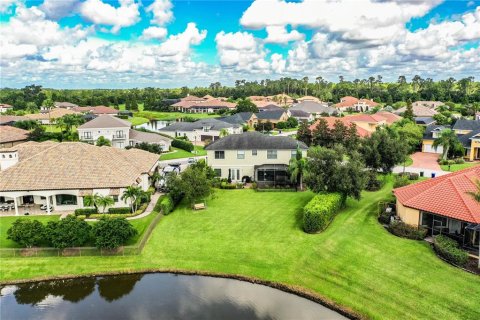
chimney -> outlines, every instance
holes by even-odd
[[[18,163],[19,159],[18,153],[17,149],[13,148],[9,148],[7,149],[0,149],[0,171],[2,171]]]

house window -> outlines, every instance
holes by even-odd
[[[203,131],[205,132],[209,132],[210,130],[210,128],[208,127],[203,127]]]
[[[257,156],[257,150],[252,150],[252,156]]]
[[[245,151],[241,150],[238,150],[237,153],[237,159],[245,159]]]
[[[112,197],[115,203],[118,202],[119,198],[118,195],[113,195]]]
[[[292,159],[296,158],[297,151],[296,150],[292,150],[291,153],[291,157]]]
[[[122,130],[118,130],[117,132],[116,130],[116,137],[119,138],[124,138],[124,132]]]
[[[221,169],[214,169],[214,170],[216,177],[221,177]]]
[[[225,151],[215,151],[215,159],[225,159]]]
[[[267,159],[277,159],[277,150],[267,150]]]
[[[84,135],[84,139],[91,139],[92,137],[92,133],[90,132],[84,132],[83,137]]]
[[[77,196],[73,195],[64,194],[60,194],[55,196],[57,205],[77,205]]]

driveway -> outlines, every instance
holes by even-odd
[[[431,170],[436,171],[441,171],[441,168],[437,161],[437,160],[440,156],[440,154],[430,153],[418,152],[411,155],[413,162],[413,163],[410,167],[414,168],[418,168]]]

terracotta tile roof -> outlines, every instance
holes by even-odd
[[[236,104],[231,102],[223,101],[216,99],[209,99],[211,100],[207,100],[193,104],[191,107],[213,107],[211,108],[220,107],[226,107],[230,109],[232,109],[236,108]]]
[[[27,159],[51,147],[56,142],[50,141],[40,142],[42,143],[31,141],[26,142],[10,148],[0,149],[0,152],[9,152],[18,151],[18,156],[19,162]]]
[[[347,126],[350,126],[354,123],[351,121],[346,117],[323,117],[319,119],[323,119],[326,120],[328,125],[330,129],[333,129],[335,123],[338,119],[340,121]],[[358,126],[356,126],[357,134],[361,137],[365,137],[370,136],[371,132],[365,129]],[[313,132],[317,126],[320,120],[317,120],[315,123],[310,126],[310,130]]]
[[[275,103],[276,102],[266,101],[267,100],[263,101],[257,100],[253,101],[252,99],[252,103],[254,103],[257,107],[259,109],[263,108],[267,106],[274,106],[278,108],[282,108]]]
[[[433,109],[423,106],[412,106],[413,113],[415,117],[431,117],[437,114],[438,112]],[[395,111],[396,112],[394,113],[399,115],[405,112],[406,111],[406,107],[403,107]]]
[[[379,115],[385,118],[388,124],[392,124],[403,119],[402,117],[393,113],[386,111],[380,111],[375,114],[378,115]]]
[[[46,120],[59,118],[64,116],[68,114],[75,114],[79,113],[73,110],[62,108],[56,108],[44,113],[34,114],[29,114],[25,115],[25,117],[33,120]]]
[[[295,100],[302,102],[303,101],[311,101],[320,102],[320,99],[316,97],[312,96],[304,96]]]
[[[27,120],[29,118],[27,118],[23,116],[4,115],[0,115],[0,124],[4,124],[13,123],[19,121]]]
[[[476,191],[475,181],[480,179],[480,166],[469,168],[439,177],[421,182],[411,185],[395,189],[393,191],[399,202],[404,206],[433,213],[460,220],[475,223],[480,223],[480,204],[465,192],[472,191]]]
[[[3,108],[7,109],[8,108],[12,108],[14,107],[8,104],[2,103],[0,103],[0,107]]]
[[[78,129],[105,128],[122,128],[124,127],[129,128],[131,127],[131,123],[125,120],[109,115],[101,115],[89,121],[78,127]]]
[[[356,122],[356,121],[360,122],[377,123],[383,123],[381,122],[387,123],[386,118],[380,115],[374,114],[358,114],[356,115],[351,115],[344,117],[346,118],[352,122]]]
[[[207,100],[214,99],[216,98],[212,96],[207,94],[208,95],[206,95],[201,98]]]
[[[28,158],[21,160],[22,153],[19,153],[20,162],[13,166],[8,168],[0,173],[0,191],[50,190],[73,189],[122,188],[133,184],[141,174],[150,172],[158,160],[158,155],[137,149],[128,150],[110,147],[99,147],[79,142],[64,142],[62,143],[52,143],[43,150]],[[18,144],[18,148],[24,148],[26,144]]]
[[[4,143],[20,141],[27,140],[28,138],[29,131],[14,127],[6,125],[2,126],[0,126],[0,143]]]
[[[250,96],[246,98],[252,101],[252,102],[259,101],[267,101],[268,99],[267,97],[263,96]]]
[[[355,97],[349,96],[344,96],[346,97],[342,97],[340,102],[336,104],[333,105],[334,107],[339,108],[345,108],[354,107],[355,104],[360,103],[364,103],[372,107],[374,107],[378,105],[378,103],[368,99],[359,99]]]

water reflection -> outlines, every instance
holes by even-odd
[[[268,287],[235,280],[209,277],[165,274],[138,274],[41,282],[2,287],[0,291],[0,316],[1,320],[10,319],[189,319],[195,320],[214,319],[344,319],[342,316],[320,305],[306,299]]]

